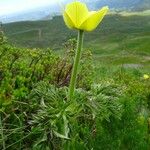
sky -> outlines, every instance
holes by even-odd
[[[57,3],[59,2],[57,1],[61,1],[59,0],[0,0],[0,16],[6,15],[14,13],[23,12],[21,11],[29,10],[40,7],[48,5],[53,5]],[[64,0],[60,0],[62,1],[64,1]]]

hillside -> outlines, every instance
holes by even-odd
[[[150,40],[150,30],[149,32],[150,23],[149,25],[150,16],[122,16],[116,14],[114,15],[110,15],[105,18],[102,24],[98,27],[96,31],[89,33],[85,36],[85,47],[92,49],[97,53],[98,52],[102,53],[107,51],[116,52],[122,50],[129,50],[143,52],[149,52],[150,48],[149,42]],[[76,38],[76,32],[71,30],[67,29],[63,22],[62,17],[54,17],[53,20],[38,21],[16,22],[17,23],[4,24],[3,28],[8,38],[9,42],[21,47],[50,47],[53,49],[58,49],[62,48],[62,44],[70,38]]]
[[[138,11],[128,11],[112,10],[106,15],[97,29],[91,32],[87,32],[79,31],[78,40],[76,40],[77,36],[77,30],[68,29],[65,24],[62,16],[57,16],[49,18],[49,15],[38,21],[23,21],[6,24],[0,23],[0,150],[150,150],[150,51],[150,10]],[[74,26],[77,26],[77,18],[82,18],[81,10],[76,9],[76,6],[80,8],[80,4],[73,7],[67,7],[76,13],[70,12],[71,18],[76,21]],[[92,27],[91,20],[87,20],[87,27]],[[97,23],[93,15],[93,26]],[[42,3],[45,0],[35,0]],[[84,42],[82,47],[82,38]],[[117,2],[118,0],[111,0]]]

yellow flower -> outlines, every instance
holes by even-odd
[[[63,16],[65,23],[69,28],[73,29],[77,29],[87,31],[91,31],[95,29],[99,24],[102,20],[103,18],[106,14],[109,8],[106,6],[101,9],[98,11],[89,11],[86,5],[86,4],[80,2],[78,1],[74,1],[76,2],[72,2],[68,4],[67,4],[63,14]]]
[[[146,80],[147,79],[149,79],[149,75],[145,74],[144,74],[143,78]]]

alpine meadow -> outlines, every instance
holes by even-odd
[[[124,0],[119,2],[115,0],[105,2],[105,0],[86,1],[84,0],[62,0],[64,5],[45,0],[41,1],[37,0],[37,8],[35,8],[35,1],[31,0],[31,3],[26,7],[18,9],[20,5],[18,0],[8,0],[7,1],[2,0],[0,4],[9,8],[8,6],[14,7],[15,12],[10,8],[8,12],[3,10],[6,14],[2,16],[0,11],[0,149],[3,150],[150,150],[150,2],[146,0],[137,0],[129,2]],[[58,12],[56,6],[64,8]],[[54,11],[52,15],[47,15],[50,11]],[[27,0],[22,0],[22,6],[23,2],[27,3]],[[31,5],[32,10],[27,9]]]

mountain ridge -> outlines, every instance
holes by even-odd
[[[95,0],[94,3],[90,0],[86,0],[86,2],[90,9],[96,9],[96,10],[100,8],[105,5],[108,5],[112,10],[116,10],[123,11],[121,10],[137,11],[141,11],[145,10],[150,9],[150,1],[148,0],[112,0]],[[18,21],[35,20],[40,20],[44,18],[45,20],[45,18],[49,19],[50,18],[56,14],[61,14],[61,10],[57,4],[51,6],[50,5],[43,7],[42,7],[28,11],[17,14],[13,14],[6,16],[2,16],[0,17],[0,21],[2,21],[4,23],[14,22]],[[64,6],[67,3],[73,1],[71,0],[65,0],[64,2]],[[85,2],[85,0],[82,0],[80,1]]]

